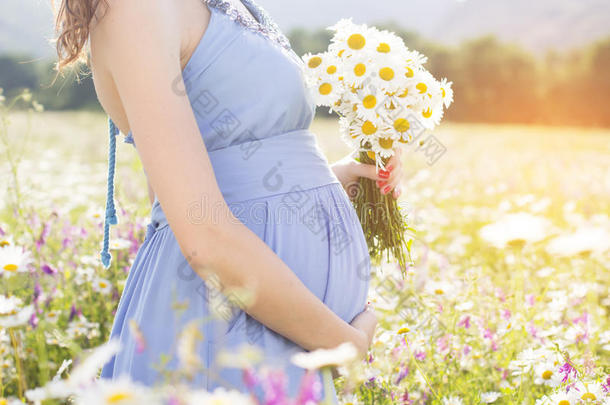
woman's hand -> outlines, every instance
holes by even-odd
[[[402,171],[401,148],[398,148],[390,159],[386,167],[388,171],[381,170],[377,172],[375,165],[366,164],[358,162],[350,155],[349,155],[330,166],[333,171],[346,190],[353,184],[357,182],[360,177],[363,177],[375,180],[382,194],[387,194],[393,190],[394,199],[401,195],[401,189],[400,182],[403,175]]]
[[[371,305],[367,305],[364,311],[363,311],[354,318],[350,324],[361,333],[362,338],[356,345],[361,357],[365,356],[371,344],[374,335],[378,320],[373,307]]]

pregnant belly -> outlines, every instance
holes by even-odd
[[[365,307],[368,292],[370,273],[370,259],[361,226],[350,202],[339,182],[313,188],[230,205],[232,213],[254,232],[276,253],[310,290],[341,318],[349,323]]]

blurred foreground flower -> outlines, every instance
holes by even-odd
[[[501,249],[507,247],[521,247],[528,243],[534,243],[542,240],[549,236],[551,225],[547,219],[526,213],[516,213],[507,215],[498,221],[487,225],[481,228],[479,233],[482,238],[494,246]]]
[[[333,349],[319,349],[314,351],[297,353],[292,356],[291,361],[298,366],[310,370],[331,366],[341,366],[354,361],[357,357],[357,349],[351,342],[346,342]]]

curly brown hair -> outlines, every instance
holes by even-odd
[[[79,62],[87,62],[87,57],[85,48],[89,39],[90,25],[98,10],[98,6],[102,3],[106,6],[109,6],[106,0],[51,0],[55,14],[56,50],[58,58],[57,68],[59,72],[64,68]],[[61,2],[59,8],[55,7],[57,1]]]

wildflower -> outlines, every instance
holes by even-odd
[[[26,324],[34,313],[34,309],[32,305],[22,307],[22,299],[13,296],[9,297],[0,294],[0,327],[7,328],[11,328],[21,326]]]
[[[294,364],[305,369],[318,369],[329,366],[339,366],[344,365],[353,361],[357,358],[357,349],[352,343],[346,342],[333,349],[319,349],[314,351],[297,353],[293,355],[291,359]]]
[[[480,394],[481,400],[481,402],[488,403],[492,403],[496,401],[497,399],[501,397],[501,393],[497,392],[485,392]]]

